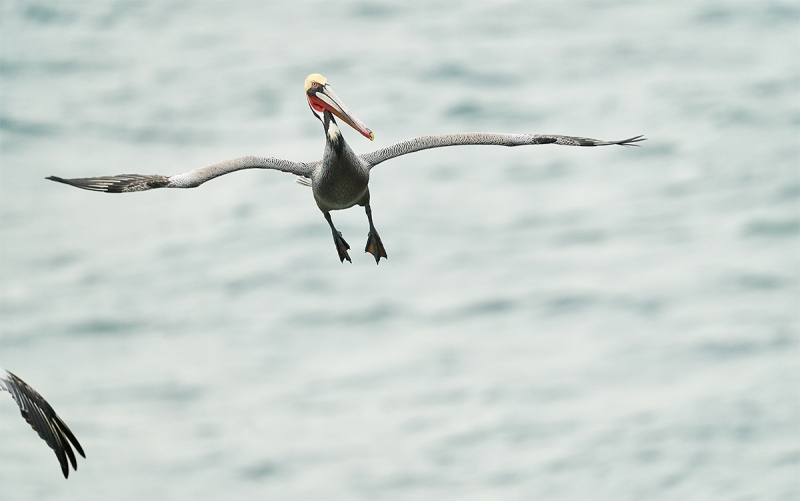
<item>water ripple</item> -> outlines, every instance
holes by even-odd
[[[757,219],[745,223],[742,233],[745,237],[776,238],[791,237],[800,234],[800,220],[794,219]]]

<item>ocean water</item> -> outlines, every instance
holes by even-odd
[[[20,417],[10,397],[0,402],[0,498],[11,500],[275,499],[279,500],[516,499],[800,499],[800,7],[797,2],[464,1],[420,2],[92,1],[58,2],[4,0],[0,2],[0,362],[42,392],[79,438],[88,456],[65,481],[53,454]],[[386,162],[371,173],[372,207],[389,258],[378,266],[362,253],[368,225],[360,207],[332,214],[352,249],[353,264],[339,264],[328,228],[308,190],[279,172],[246,171],[222,177],[195,190],[163,190],[123,195],[95,194],[43,180],[45,176],[78,177],[119,173],[171,174],[245,154],[314,161],[323,155],[323,135],[302,94],[303,78],[312,71],[326,74],[339,96],[377,134],[373,144],[349,129],[343,133],[356,152],[367,152],[417,135],[463,131],[555,133],[613,139],[646,134],[642,148],[466,147],[423,152]]]

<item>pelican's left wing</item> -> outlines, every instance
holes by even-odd
[[[277,170],[294,174],[298,176],[309,177],[317,163],[296,162],[269,157],[246,156],[199,168],[180,174],[170,176],[130,174],[96,177],[66,179],[52,175],[46,179],[89,190],[112,193],[134,192],[160,188],[194,188],[214,178],[243,169],[268,169]]]
[[[608,145],[639,146],[635,143],[646,140],[642,135],[618,141],[608,141],[579,137],[556,135],[513,134],[489,133],[456,133],[450,134],[423,136],[404,141],[360,156],[366,163],[369,169],[387,160],[410,153],[433,148],[466,145],[485,145],[516,146],[542,144],[553,144],[573,146],[603,146]]]
[[[68,478],[69,470],[67,458],[76,471],[77,463],[72,447],[85,459],[85,454],[80,444],[71,431],[44,398],[35,390],[18,377],[12,373],[0,368],[0,391],[8,391],[16,402],[23,417],[55,453],[59,461],[64,477]]]

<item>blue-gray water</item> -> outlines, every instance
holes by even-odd
[[[0,362],[42,392],[77,434],[89,456],[66,481],[51,450],[30,430],[7,395],[0,404],[0,495],[4,499],[366,499],[799,499],[800,484],[800,8],[796,2],[765,1],[689,2],[570,1],[316,2],[199,1],[39,2],[3,0],[0,4]],[[362,252],[368,227],[362,209],[335,212],[333,218],[352,246],[353,264],[339,264],[328,228],[308,190],[283,173],[246,170],[197,188],[114,196],[78,190],[42,179],[123,173],[171,174],[245,154],[313,161],[322,155],[323,135],[302,94],[303,78],[312,71],[326,74],[341,98],[377,135],[373,144],[351,130],[343,131],[356,152],[369,151],[416,135],[460,131],[559,133],[612,139],[647,134],[643,148],[455,148],[419,153],[380,166],[372,172],[373,212],[390,257],[379,265]]]

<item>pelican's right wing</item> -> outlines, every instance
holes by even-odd
[[[573,146],[603,146],[607,145],[638,146],[634,143],[646,140],[642,135],[618,141],[607,141],[581,137],[557,135],[486,133],[456,133],[450,134],[423,136],[404,141],[373,152],[361,155],[361,159],[365,161],[369,169],[387,160],[410,153],[433,148],[453,146],[474,145],[497,145],[510,147],[515,146],[543,144],[553,144]]]
[[[159,188],[194,188],[214,178],[243,169],[272,169],[290,173],[304,177],[309,177],[317,163],[296,162],[268,157],[246,156],[199,168],[180,174],[170,176],[130,174],[97,177],[64,179],[56,176],[51,176],[46,179],[93,191],[116,193],[142,191]]]
[[[68,478],[69,470],[67,458],[72,465],[73,469],[77,469],[77,463],[72,447],[85,459],[85,454],[77,439],[45,399],[35,390],[14,374],[0,368],[0,391],[9,391],[16,402],[23,417],[55,453],[59,461],[64,477]]]

